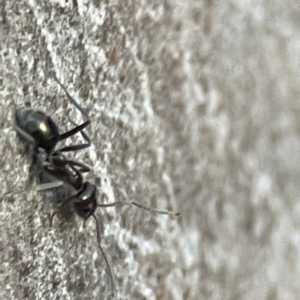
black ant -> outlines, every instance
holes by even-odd
[[[82,176],[78,169],[74,167],[74,164],[70,164],[68,160],[67,161],[61,153],[59,159],[53,159],[51,164],[43,166],[43,170],[58,179],[72,186],[72,187],[78,192],[70,197],[63,202],[58,210],[54,212],[50,218],[50,225],[51,227],[54,216],[58,213],[64,214],[69,212],[70,208],[74,210],[78,216],[80,216],[85,221],[91,217],[93,217],[96,223],[97,243],[103,257],[105,261],[110,279],[111,285],[112,297],[114,294],[115,286],[110,265],[104,251],[101,246],[101,238],[99,221],[95,214],[97,207],[105,207],[103,208],[125,205],[132,205],[137,207],[154,213],[168,215],[180,216],[180,213],[171,211],[163,211],[144,206],[133,201],[127,202],[119,202],[121,201],[105,204],[97,204],[98,191],[95,185],[87,181],[84,181]]]
[[[64,201],[58,210],[54,212],[50,218],[50,225],[52,225],[53,218],[59,212],[64,214],[70,207],[85,221],[91,217],[93,217],[96,223],[97,243],[101,253],[105,261],[109,275],[111,284],[112,296],[114,293],[115,287],[112,272],[107,258],[101,246],[101,238],[99,221],[95,214],[97,207],[111,207],[121,205],[132,205],[149,211],[155,213],[179,216],[180,214],[176,212],[156,210],[139,204],[133,201],[128,203],[124,202],[117,202],[106,204],[97,204],[98,192],[96,186],[87,181],[84,181],[81,173],[90,171],[90,168],[81,163],[66,159],[62,152],[81,150],[90,146],[91,144],[89,137],[82,131],[90,124],[89,120],[69,131],[63,134],[60,134],[57,126],[51,118],[41,111],[35,111],[28,107],[26,108],[17,109],[15,114],[16,122],[14,126],[19,134],[28,142],[34,145],[34,159],[32,163],[36,163],[40,148],[45,150],[47,157],[40,167],[40,171],[44,171],[59,180],[69,185],[75,190],[75,194]],[[55,150],[58,142],[78,133],[79,131],[87,143],[83,144],[70,146]],[[73,98],[69,94],[64,86],[55,78],[64,91],[71,102],[86,116],[85,112]],[[47,189],[55,186],[47,185],[40,185],[39,190]]]

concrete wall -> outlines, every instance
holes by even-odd
[[[300,166],[299,111],[300,8],[297,1],[245,1],[165,0],[129,1],[2,0],[0,19],[0,195],[9,194],[0,198],[0,299],[110,299],[110,287],[104,262],[97,248],[94,222],[90,220],[83,226],[79,217],[70,222],[57,218],[50,229],[49,217],[56,208],[58,194],[37,191],[36,184],[28,188],[30,157],[12,127],[15,108],[29,101],[33,108],[50,114],[63,132],[73,127],[70,119],[79,124],[84,118],[69,102],[64,93],[53,79],[54,73],[68,90],[89,113],[92,123],[87,131],[94,144],[88,149],[67,156],[92,166],[92,172],[85,177],[97,185],[100,193],[99,202],[134,201],[157,208],[179,210],[183,216],[179,219],[153,215],[132,207],[98,209],[97,214],[102,224],[102,244],[112,268],[117,289],[115,299],[179,300],[218,299],[299,299],[300,259],[300,213],[299,198]],[[68,142],[80,144],[81,138],[79,134]]]

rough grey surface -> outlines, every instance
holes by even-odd
[[[203,0],[127,1],[1,0],[0,65],[0,161],[1,165],[0,184],[1,194],[16,192],[0,199],[0,299],[110,299],[110,290],[103,260],[98,252],[93,221],[89,221],[83,229],[80,218],[68,223],[58,219],[49,227],[49,216],[55,209],[52,192],[37,192],[35,185],[29,190],[23,189],[28,179],[30,159],[11,126],[15,108],[30,100],[33,108],[43,110],[53,117],[63,132],[72,127],[69,117],[78,123],[84,121],[79,112],[71,105],[53,78],[54,73],[89,113],[93,124],[87,129],[94,146],[69,156],[92,166],[93,170],[86,178],[97,184],[105,202],[134,200],[144,205],[178,210],[183,214],[180,220],[149,214],[131,207],[96,211],[103,224],[103,246],[111,263],[117,289],[116,299],[276,299],[299,299],[300,255],[299,221],[300,209],[298,203],[300,174],[299,105],[300,9],[298,1],[207,1]],[[79,135],[69,142],[80,142]]]

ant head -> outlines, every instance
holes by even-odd
[[[88,182],[85,182],[83,188],[81,192],[77,194],[77,199],[74,203],[74,207],[77,214],[85,220],[89,218],[92,214],[93,215],[97,207],[97,191],[95,186]]]

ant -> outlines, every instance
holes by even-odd
[[[101,253],[105,261],[108,273],[110,279],[112,296],[114,295],[115,286],[111,269],[105,253],[101,245],[101,238],[99,221],[95,214],[97,207],[112,207],[122,205],[132,205],[137,207],[154,213],[179,216],[179,213],[170,211],[162,211],[141,205],[133,201],[127,202],[116,202],[105,204],[97,204],[98,192],[96,186],[88,181],[84,181],[82,173],[90,171],[90,168],[79,162],[66,159],[62,152],[75,151],[89,147],[91,144],[90,138],[82,131],[90,124],[89,120],[67,132],[63,134],[59,134],[58,127],[50,117],[41,111],[34,111],[29,107],[17,109],[15,114],[16,122],[14,126],[23,139],[34,146],[34,158],[32,164],[35,164],[39,153],[39,148],[44,149],[47,155],[46,159],[39,167],[41,172],[45,172],[62,182],[67,184],[75,190],[75,194],[63,201],[58,210],[53,213],[50,218],[50,226],[52,226],[54,216],[59,213],[64,214],[69,213],[70,208],[85,221],[91,217],[95,220],[96,226],[97,243]],[[78,133],[79,131],[87,143],[83,144],[70,146],[55,150],[58,142]],[[55,76],[55,79],[65,92],[70,101],[81,111],[83,115],[87,116],[85,110],[81,108],[77,102],[73,99],[62,84],[61,84]],[[43,190],[57,186],[48,183],[39,185],[39,190]]]

